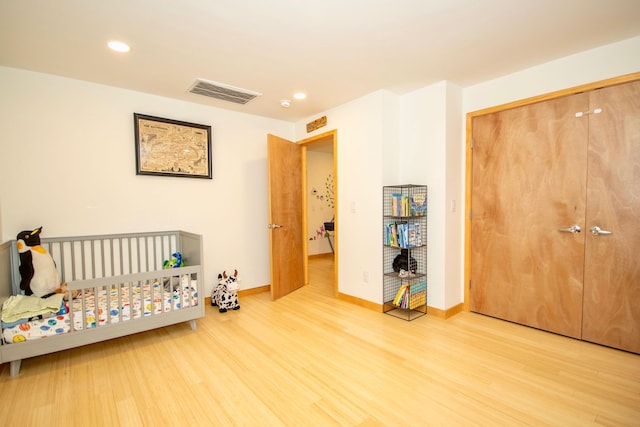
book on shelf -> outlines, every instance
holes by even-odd
[[[411,196],[409,203],[410,209],[410,216],[421,216],[426,215],[427,203],[426,194],[415,194]]]
[[[399,216],[400,208],[400,200],[403,194],[395,193],[391,195],[391,215],[395,216]]]
[[[398,246],[402,248],[405,248],[407,244],[407,222],[405,221],[400,221],[395,223],[395,227]]]
[[[409,309],[414,309],[425,305],[426,303],[426,291],[422,291],[419,293],[415,294],[410,297]]]
[[[385,226],[385,229],[384,244],[389,246],[398,247],[397,236],[397,229],[395,223],[390,223]]]
[[[411,216],[422,216],[426,215],[427,201],[426,194],[418,194],[408,195],[397,193],[391,194],[391,215],[404,217]]]
[[[406,299],[407,289],[407,285],[401,285],[399,289],[394,298],[393,303],[394,306],[400,307],[404,299]]]
[[[384,244],[395,247],[404,248],[412,248],[422,246],[422,240],[420,232],[420,224],[416,223],[409,223],[405,221],[396,221],[391,223],[386,224],[385,227]]]
[[[422,240],[420,232],[420,223],[409,223],[406,228],[407,237],[406,241],[407,243],[407,247],[417,247],[422,245]]]
[[[410,210],[410,199],[408,195],[397,193],[391,194],[391,216],[409,216]]]
[[[424,280],[420,280],[422,281],[417,281],[411,284],[411,291],[412,295],[426,290],[426,281]]]
[[[393,305],[402,309],[414,309],[426,304],[426,283],[425,279],[420,281],[417,281],[410,284],[404,284],[400,286],[393,300]]]
[[[422,306],[426,304],[426,280],[422,280],[413,283],[409,286],[409,290],[410,294],[408,308],[413,309]]]

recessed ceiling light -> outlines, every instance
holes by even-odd
[[[289,100],[282,100],[281,99],[280,104],[283,108],[289,108],[291,104]]]
[[[108,43],[108,47],[113,50],[119,52],[128,52],[131,50],[130,49],[129,45],[123,42],[117,41],[109,41]]]
[[[294,98],[300,100],[305,99],[307,95],[305,93],[299,92],[294,94]]]

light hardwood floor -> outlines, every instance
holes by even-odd
[[[177,425],[200,426],[236,425],[259,426],[404,426],[594,426],[640,426],[640,356],[575,340],[466,312],[446,320],[427,316],[408,322],[333,298],[331,261],[322,258],[311,261],[309,285],[273,303],[268,292],[240,298],[241,310],[222,314],[210,306],[194,333],[186,323],[23,361],[20,376],[10,379],[6,365],[0,373],[0,426],[170,426]]]

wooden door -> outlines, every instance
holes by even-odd
[[[269,207],[270,239],[270,282],[271,296],[273,300],[277,299],[299,288],[304,285],[304,266],[303,262],[304,244],[302,220],[302,210],[303,206],[302,193],[302,149],[299,145],[273,135],[267,136],[268,157]]]
[[[585,228],[585,211],[588,121],[576,119],[575,112],[589,110],[588,94],[578,94],[542,103],[533,104],[477,117],[473,121],[473,132],[471,222],[471,286],[469,291],[470,309],[480,313],[573,337],[581,337]],[[574,233],[561,231],[575,225],[583,231]]]
[[[584,321],[583,339],[602,344],[640,353],[640,81],[592,91],[590,111],[601,109],[600,114],[589,114],[588,181],[586,223],[586,238],[584,300]],[[592,235],[588,229],[596,225],[612,234]]]

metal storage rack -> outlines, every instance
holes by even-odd
[[[387,186],[383,187],[383,312],[408,321],[413,320],[427,314],[427,186],[408,184],[407,185]]]

